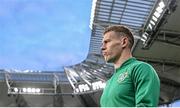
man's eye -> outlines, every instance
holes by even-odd
[[[107,43],[111,41],[109,41],[104,41],[104,43]]]

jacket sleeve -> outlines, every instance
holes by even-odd
[[[132,78],[135,89],[135,101],[136,107],[146,106],[150,107],[154,107],[158,105],[160,90],[160,83],[159,78],[156,72],[152,66],[146,63],[143,62],[137,65],[133,68]]]

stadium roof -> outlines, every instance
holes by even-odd
[[[89,53],[101,54],[100,48],[102,39],[102,33],[105,27],[109,26],[110,25],[116,25],[120,24],[128,26],[133,31],[135,38],[138,38],[139,36],[139,32],[143,27],[143,25],[146,21],[155,3],[155,0],[145,0],[147,1],[139,0],[93,0],[93,3],[91,13],[90,28],[92,29],[90,46]]]
[[[3,80],[5,80],[6,77],[4,76],[8,75],[8,78],[9,80],[18,82],[22,81],[29,82],[27,81],[31,82],[42,83],[40,82],[45,83],[51,83],[54,81],[55,77],[60,83],[64,83],[68,81],[64,72],[59,72],[51,73],[53,72],[49,73],[41,72],[42,73],[33,72],[29,73],[31,72],[26,73],[20,72],[14,72],[13,70],[11,71],[1,70],[0,73],[0,81]]]

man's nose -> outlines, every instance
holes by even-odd
[[[101,49],[102,51],[106,49],[105,45],[103,44],[102,43]]]

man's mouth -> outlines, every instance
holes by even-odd
[[[106,52],[101,53],[104,55],[102,56],[107,56],[109,54]]]

